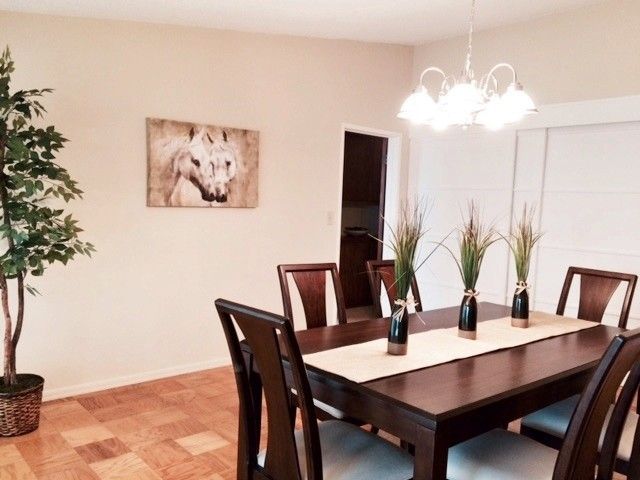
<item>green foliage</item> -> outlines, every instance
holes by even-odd
[[[530,208],[525,204],[520,218],[516,220],[515,224],[509,233],[508,237],[504,237],[508,244],[513,254],[518,282],[526,284],[528,278],[531,258],[535,245],[541,238],[543,234],[535,230],[533,226],[535,209],[532,207]]]
[[[490,245],[496,241],[496,232],[492,226],[487,227],[483,224],[478,210],[474,202],[470,202],[468,209],[468,214],[463,220],[463,225],[459,230],[459,237],[458,241],[459,253],[459,258],[449,249],[457,265],[466,291],[475,291],[475,289],[482,265],[486,252]]]
[[[391,235],[391,239],[387,244],[394,254],[395,258],[395,282],[398,299],[406,300],[411,287],[411,283],[415,273],[430,255],[425,258],[418,266],[416,264],[419,242],[426,232],[424,225],[427,212],[425,206],[420,203],[411,207],[404,201],[401,206],[399,219],[396,227],[390,229]]]
[[[39,101],[51,89],[10,91],[11,74],[14,70],[14,65],[7,47],[0,58],[0,188],[1,210],[0,236],[6,249],[0,256],[0,271],[8,279],[16,278],[18,274],[40,276],[48,266],[56,262],[65,264],[77,255],[90,255],[95,250],[92,244],[81,241],[78,236],[82,230],[70,214],[57,206],[82,196],[82,192],[66,170],[55,162],[56,156],[68,140],[52,126],[41,128],[32,123],[47,111]],[[29,293],[36,293],[35,289],[28,287]]]

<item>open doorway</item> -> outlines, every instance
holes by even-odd
[[[365,266],[366,260],[381,259],[383,255],[383,245],[372,237],[382,239],[384,235],[384,223],[382,219],[387,199],[387,175],[389,140],[387,136],[375,135],[353,131],[345,130],[343,146],[344,150],[342,190],[340,252],[340,273],[343,286],[345,304],[351,321],[373,317],[373,304]]]

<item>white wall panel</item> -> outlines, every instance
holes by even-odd
[[[428,196],[434,203],[430,224],[433,228],[427,238],[432,241],[438,240],[460,222],[460,213],[468,199],[474,198],[483,207],[485,220],[493,220],[502,233],[508,231],[512,212],[518,215],[525,203],[536,206],[536,222],[545,234],[533,257],[530,275],[531,293],[534,308],[554,313],[567,268],[572,265],[640,274],[640,162],[636,161],[640,147],[640,122],[619,123],[524,130],[513,132],[458,132],[439,135],[422,131],[412,140],[412,173],[410,183],[412,192]],[[460,300],[461,287],[457,270],[448,253],[444,250],[437,253],[418,275],[425,309],[456,305]],[[488,253],[478,286],[482,300],[510,304],[516,279],[512,260],[504,243],[499,241]],[[605,315],[605,323],[616,324],[625,290],[621,288],[615,294]],[[579,281],[571,290],[566,313],[572,316],[577,312]],[[636,300],[632,307],[629,326],[640,325],[640,301]],[[453,238],[446,244],[456,247]]]

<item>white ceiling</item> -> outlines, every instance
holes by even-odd
[[[415,45],[436,39],[463,34],[466,30],[470,0],[0,0],[0,10],[6,10],[74,16],[117,19],[196,26],[224,29],[328,38],[335,38]],[[521,21],[597,3],[603,0],[477,0],[477,29],[483,29]]]

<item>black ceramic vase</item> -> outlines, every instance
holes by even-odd
[[[388,353],[394,355],[407,355],[409,315],[407,309],[408,308],[398,305],[394,305],[393,311],[391,317],[388,339]]]
[[[474,291],[474,295],[465,295],[460,306],[459,323],[458,327],[459,327],[458,333],[460,337],[468,339],[476,339],[477,313],[477,303]]]
[[[512,326],[523,328],[527,328],[529,324],[529,298],[527,289],[519,285],[514,294],[511,313],[512,321]]]

